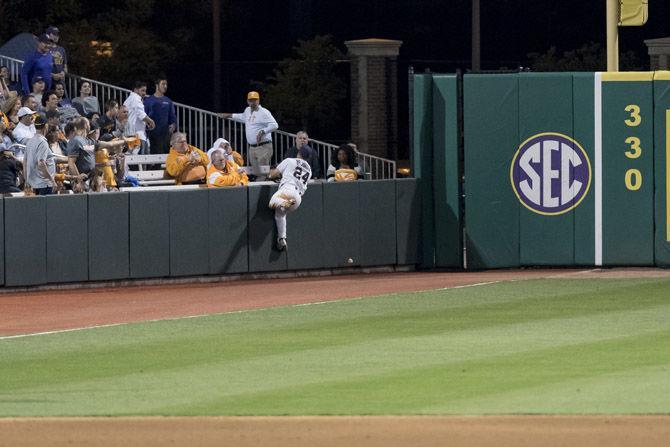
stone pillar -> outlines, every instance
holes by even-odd
[[[651,39],[643,41],[648,49],[648,53],[650,57],[650,70],[666,70],[670,69],[669,61],[670,57],[670,37],[667,38]]]
[[[359,151],[385,158],[397,159],[398,147],[398,132],[397,105],[398,97],[397,74],[397,58],[402,42],[395,40],[373,39],[346,41],[351,68],[351,121],[352,141],[358,145]]]

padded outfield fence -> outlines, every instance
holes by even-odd
[[[422,179],[423,209],[423,246],[435,249],[425,250],[421,262],[424,267],[447,267],[490,268],[528,266],[614,265],[670,266],[670,71],[620,73],[535,73],[451,75],[422,74],[412,77],[413,161],[415,175]]]
[[[156,190],[146,189],[124,192],[36,197],[6,197],[0,201],[0,230],[4,236],[0,241],[0,284],[7,286],[23,286],[57,283],[287,271],[349,267],[412,265],[417,263],[420,199],[416,179],[400,179],[343,183],[310,183],[299,210],[288,215],[288,251],[278,252],[273,247],[276,236],[274,214],[267,205],[278,185],[251,185],[247,187]]]

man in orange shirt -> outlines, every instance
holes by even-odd
[[[217,149],[211,153],[211,163],[208,170],[207,177],[207,183],[208,187],[241,186],[248,185],[248,178],[246,172],[234,162],[226,159],[223,150]]]
[[[166,162],[166,173],[171,177],[175,179],[177,184],[191,184],[204,183],[206,178],[209,159],[203,151],[195,147],[188,144],[186,134],[181,132],[174,132],[171,138],[171,147]]]

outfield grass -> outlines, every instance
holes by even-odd
[[[467,288],[403,294],[305,306],[294,306],[20,338],[0,339],[0,416],[113,415],[490,414],[539,413],[670,413],[670,280],[561,279],[508,282]],[[220,286],[223,300],[227,287]]]

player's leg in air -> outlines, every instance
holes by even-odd
[[[289,211],[293,211],[298,208],[301,200],[299,195],[293,195],[279,189],[272,197],[269,204],[270,208],[274,209],[275,215],[275,220],[277,231],[277,241],[276,245],[277,249],[281,251],[287,248],[286,233],[286,216]]]

